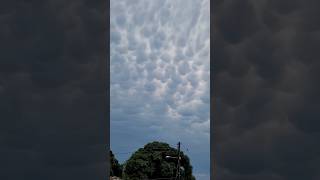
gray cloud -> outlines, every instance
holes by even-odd
[[[116,152],[121,151],[119,141],[142,144],[154,140],[163,140],[175,145],[178,140],[189,142],[195,153],[202,151],[205,157],[209,157],[209,105],[210,101],[209,92],[209,68],[209,44],[209,1],[165,1],[161,0],[151,1],[142,0],[132,4],[127,1],[111,1],[111,28],[121,35],[121,40],[115,39],[111,46],[111,95],[111,126],[133,134],[129,139],[122,136],[120,131],[112,130],[112,147]],[[197,173],[209,173],[209,158],[197,158],[195,154],[191,154],[191,160]],[[118,86],[122,81],[122,74],[129,74],[129,79],[125,82],[126,86]],[[118,63],[119,56],[123,57],[125,63]],[[118,49],[127,49],[126,53]],[[120,18],[122,23],[118,23]]]
[[[0,57],[0,145],[0,180],[12,179],[46,179],[50,180],[57,179],[106,179],[106,158],[107,154],[105,146],[107,140],[105,136],[106,130],[104,113],[106,108],[105,93],[106,24],[105,17],[106,5],[104,1],[55,1],[48,0],[40,2],[28,1],[1,1],[0,36],[0,46],[1,52]]]
[[[319,45],[318,36],[319,28],[314,17],[318,14],[314,7],[320,4],[315,1],[304,2],[292,1],[253,1],[249,0],[243,1],[225,0],[215,2],[213,6],[214,38],[213,46],[214,50],[213,59],[214,77],[214,93],[217,100],[217,108],[215,112],[215,131],[217,175],[217,179],[266,179],[270,180],[303,179],[317,179],[319,175],[319,169],[316,162],[319,158],[319,143],[315,140],[319,138],[319,129],[317,125],[318,113],[319,86],[317,85],[319,74],[318,68],[320,64],[315,60],[319,58],[319,54],[315,47]]]

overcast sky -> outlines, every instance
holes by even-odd
[[[87,180],[106,179],[107,133],[105,112],[107,107],[105,99],[106,65],[106,19],[107,1],[74,0],[12,1],[1,1],[0,36],[0,173],[1,180],[44,180]],[[213,16],[215,20],[214,40],[210,47],[214,49],[214,90],[218,107],[214,123],[215,127],[216,163],[217,180],[320,180],[320,120],[320,70],[320,34],[319,11],[320,1],[276,0],[214,0]],[[127,0],[131,5],[119,0],[113,0],[111,4],[111,58],[112,62],[111,83],[111,147],[121,161],[127,159],[131,152],[153,140],[162,140],[175,146],[178,140],[182,140],[182,148],[190,157],[197,178],[207,180],[209,172],[209,103],[209,65],[209,2],[190,0],[157,0],[141,1]]]
[[[320,134],[320,100],[319,91],[320,63],[319,58],[320,36],[319,9],[320,1],[314,0],[307,1],[289,0],[278,1],[274,0],[267,1],[263,0],[225,0],[221,1],[215,0],[213,5],[214,29],[213,35],[215,38],[211,46],[214,50],[214,92],[219,103],[219,111],[216,111],[214,120],[215,130],[216,165],[217,180],[297,180],[307,179],[314,180],[320,179],[320,146],[319,142]]]
[[[111,0],[110,34],[111,78],[111,127],[110,131],[111,137],[111,148],[118,159],[122,162],[130,157],[132,151],[136,150],[148,142],[156,140],[166,142],[175,147],[178,141],[182,141],[182,150],[190,157],[197,179],[209,180],[210,152],[209,127],[210,101],[209,80],[210,71],[209,67],[210,33],[210,17],[209,0],[167,0]]]
[[[106,1],[102,0],[94,1],[79,0],[75,1],[58,1],[45,0],[41,1],[1,1],[0,36],[0,157],[0,180],[68,180],[72,179],[81,180],[89,180],[107,179],[106,175],[107,163],[106,158],[109,154],[105,147],[107,143],[106,111],[107,103],[105,96],[106,92],[106,43],[107,36],[106,31]]]

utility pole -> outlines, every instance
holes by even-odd
[[[180,143],[179,141],[177,145],[178,147],[178,158],[177,169],[177,173],[176,178],[177,180],[181,180],[180,167]]]

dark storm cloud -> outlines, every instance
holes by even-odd
[[[106,83],[107,31],[107,1],[90,1],[86,0],[76,1],[47,0],[45,1],[2,1],[0,7],[0,120],[0,167],[1,171],[0,179],[30,179],[34,180],[41,179],[78,179],[106,179],[106,164],[107,122],[105,114],[106,110]]]
[[[320,66],[319,57],[320,38],[319,13],[318,9],[320,2],[315,0],[305,1],[279,1],[273,0],[269,1],[261,0],[256,1],[248,0],[243,1],[229,0],[213,1],[213,40],[214,94],[217,104],[214,121],[215,140],[216,176],[219,180],[263,179],[274,180],[318,179],[320,175],[320,169],[318,165],[320,158],[320,145],[319,141],[320,135],[320,102],[319,89]]]

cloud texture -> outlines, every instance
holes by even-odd
[[[107,169],[106,160],[108,153],[106,147],[107,140],[106,135],[107,130],[106,115],[106,47],[107,17],[105,1],[72,0],[68,1],[55,0],[33,1],[16,1],[4,0],[0,4],[0,90],[0,180],[19,180],[23,179],[34,180],[63,180],[67,179],[88,180],[106,179],[106,173]]]
[[[111,55],[111,146],[117,152],[132,150],[152,140],[162,140],[175,145],[180,139],[190,150],[191,161],[196,171],[209,173],[209,144],[210,122],[209,118],[210,110],[209,79],[210,73],[209,67],[210,33],[209,1],[178,0],[174,1],[156,0],[152,1],[144,0],[133,1],[125,0],[111,0]],[[121,161],[128,157],[120,157]]]
[[[318,48],[320,44],[319,37],[320,27],[317,19],[319,12],[316,7],[320,7],[319,1],[312,0],[308,1],[278,1],[274,0],[268,1],[260,0],[256,1],[248,0],[241,1],[231,0],[214,1],[213,18],[214,78],[214,90],[216,105],[214,122],[215,130],[215,140],[216,176],[216,180],[256,180],[295,180],[306,179],[315,180],[320,178],[318,161],[320,157],[319,94],[319,72],[320,64],[318,60],[320,56]]]

